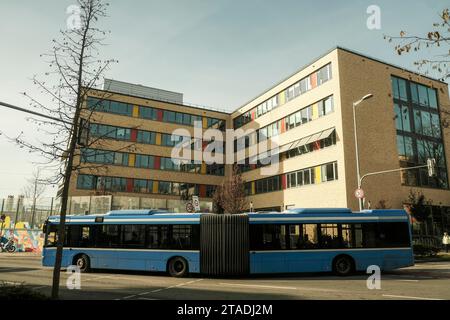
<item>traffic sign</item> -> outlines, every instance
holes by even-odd
[[[198,196],[192,196],[192,203],[196,212],[200,211],[200,207],[199,198]]]
[[[195,209],[194,208],[193,204],[190,202],[189,201],[186,205],[186,211],[190,213],[193,213]]]
[[[355,190],[355,197],[359,199],[365,198],[363,197],[365,196],[364,193],[363,189],[359,188]]]

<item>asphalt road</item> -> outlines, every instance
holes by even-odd
[[[397,299],[416,300],[441,299],[450,300],[450,261],[446,262],[434,262],[418,263],[413,267],[401,269],[394,272],[383,273],[381,277],[381,290],[369,290],[366,285],[367,275],[363,274],[342,278],[327,274],[308,274],[300,275],[240,278],[214,279],[209,279],[201,277],[173,278],[163,274],[101,271],[81,275],[81,290],[68,290],[65,285],[68,275],[62,271],[61,286],[61,299],[100,300],[149,300],[172,299],[186,300],[195,299],[231,299],[235,300],[246,299],[335,299],[339,300],[360,299]],[[51,286],[52,274],[52,268],[41,267],[41,257],[33,254],[25,253],[16,253],[12,254],[0,253],[0,280],[9,283],[23,283],[33,289],[49,295]]]

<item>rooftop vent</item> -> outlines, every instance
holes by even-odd
[[[319,214],[328,214],[333,213],[331,214],[338,213],[352,213],[351,209],[345,208],[293,208],[295,209],[290,209],[284,212],[287,213],[310,214],[310,213]]]
[[[151,209],[147,209],[143,210],[114,210],[107,213],[107,215],[112,216],[131,215],[150,215],[162,213],[168,213],[168,211],[167,210]]]

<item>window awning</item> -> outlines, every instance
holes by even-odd
[[[279,152],[277,153],[282,153],[302,146],[311,143],[324,139],[328,138],[335,130],[335,128],[330,128],[314,134],[306,137],[304,137],[295,141],[284,145],[279,148]]]
[[[329,129],[322,131],[322,133],[318,140],[320,140],[328,138],[335,130],[335,128],[329,128]]]
[[[292,142],[291,142],[282,146],[279,148],[278,153],[282,153],[288,151],[289,149],[290,151],[292,146],[295,142],[296,141]]]

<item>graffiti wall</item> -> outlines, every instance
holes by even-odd
[[[15,230],[11,229],[3,230],[3,237],[9,239],[13,233],[14,237],[14,241],[18,252],[30,252],[41,253],[43,245],[44,239],[44,233],[40,230],[18,229]]]

